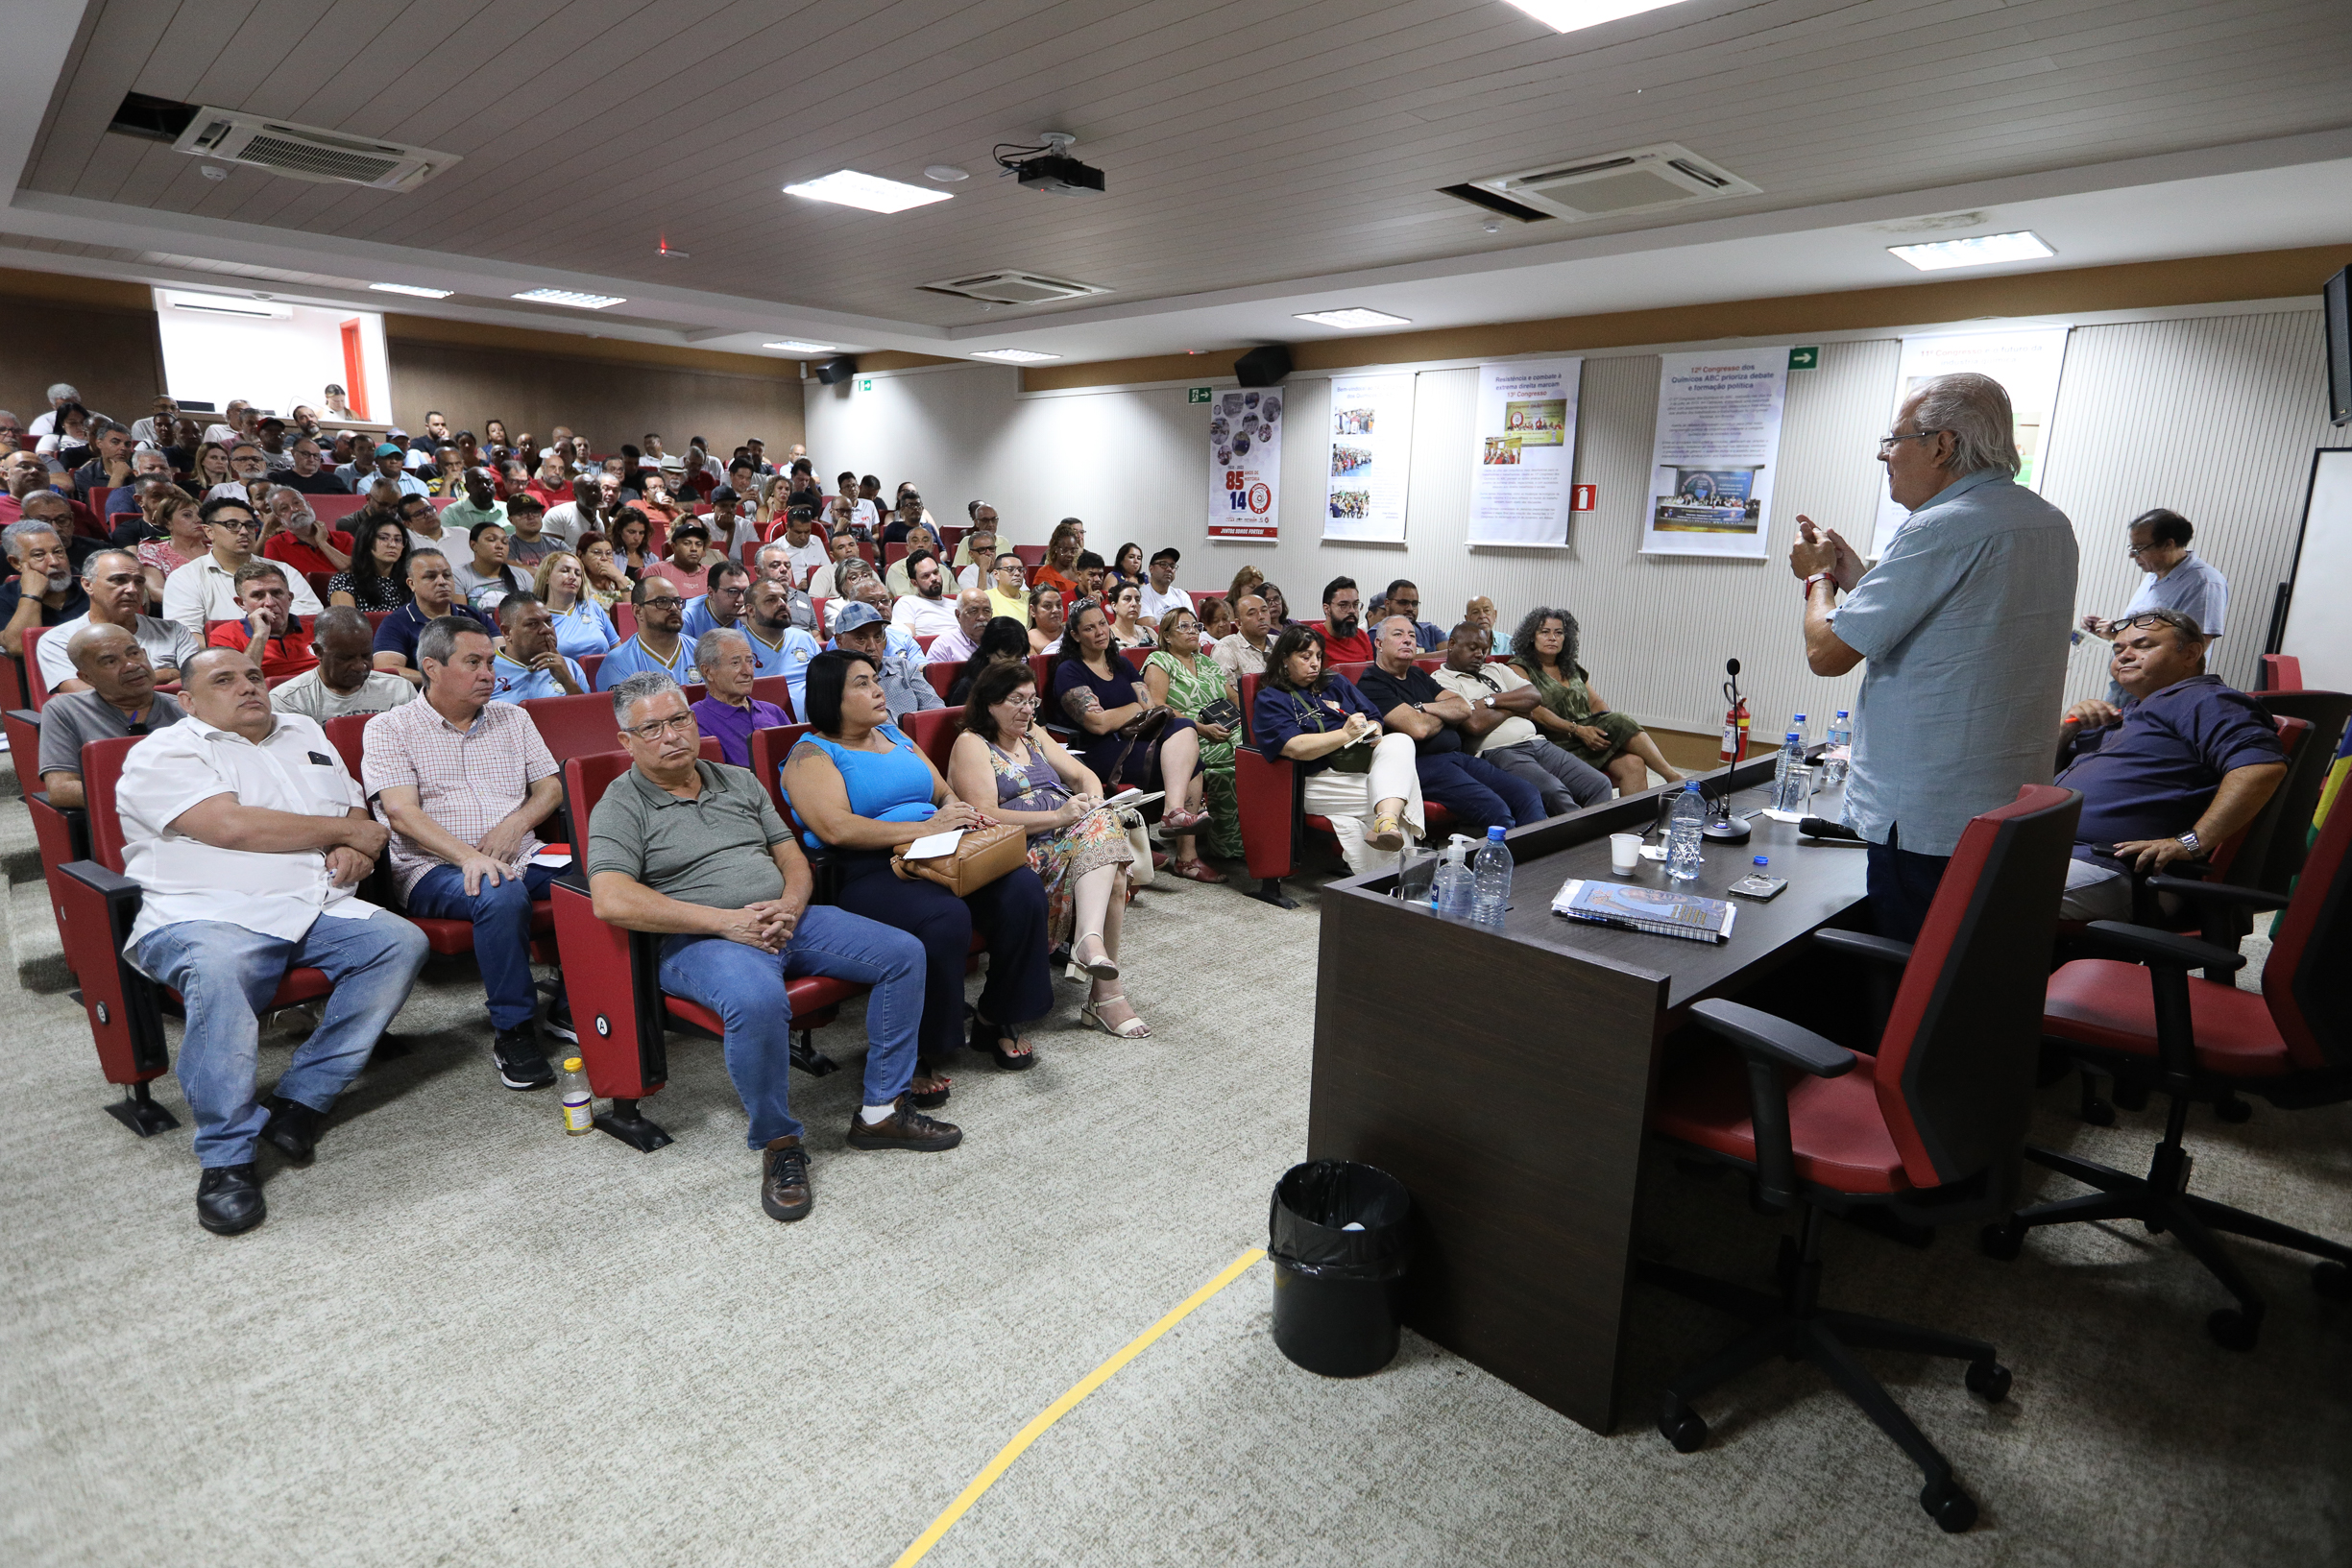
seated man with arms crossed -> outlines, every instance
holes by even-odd
[[[75,671],[69,651],[73,636],[87,626],[113,625],[126,630],[138,641],[158,684],[177,684],[180,665],[201,643],[185,627],[142,614],[144,581],[136,558],[126,551],[106,549],[85,558],[80,576],[89,606],[86,615],[61,622],[36,644],[40,669],[52,694],[87,689]]]
[[[102,624],[85,627],[66,639],[54,633],[42,642],[65,640],[78,678],[77,690],[53,697],[41,712],[38,773],[53,807],[72,809],[85,805],[81,770],[82,746],[90,741],[149,733],[178,722],[184,713],[171,696],[158,694],[144,645],[119,625]]]
[[[496,633],[488,617],[467,605],[458,591],[456,577],[446,556],[437,548],[413,549],[406,567],[411,600],[389,614],[376,625],[373,644],[373,661],[377,669],[390,672],[413,685],[422,686],[424,680],[416,659],[417,644],[424,628],[445,615],[473,619],[488,636]]]
[[[414,926],[355,897],[386,837],[320,726],[302,715],[273,713],[259,665],[238,649],[206,647],[182,669],[188,716],[132,747],[118,787],[126,871],[145,894],[127,947],[137,969],[182,994],[187,1024],[175,1066],[196,1123],[199,1224],[219,1235],[239,1233],[262,1222],[266,1208],[254,1167],[256,1139],[266,1139],[298,1164],[308,1162],[334,1099],[356,1078],[428,954],[425,938]],[[258,1018],[290,968],[317,967],[334,982],[316,1029],[298,1047],[268,1100],[255,1103]]]
[[[1491,634],[1478,623],[1467,621],[1455,627],[1445,644],[1446,663],[1431,676],[1437,686],[1465,699],[1472,711],[1461,727],[1462,737],[1479,760],[1496,765],[1538,790],[1547,815],[1559,815],[1611,799],[1613,787],[1608,776],[1542,736],[1530,715],[1541,706],[1534,684],[1507,663],[1490,663]]]
[[[2178,860],[2201,858],[2254,819],[2288,772],[2275,726],[2252,700],[2203,670],[2206,638],[2192,614],[2157,608],[2115,625],[2111,676],[2127,697],[2121,711],[2096,698],[2076,703],[2061,732],[2059,785],[2082,791],[2083,803],[2060,919],[2128,921],[2134,910],[2129,869],[2159,874]]]
[[[586,869],[596,917],[624,929],[662,933],[660,987],[719,1014],[728,1072],[750,1116],[749,1146],[763,1151],[761,1204],[778,1221],[802,1218],[813,1206],[803,1129],[788,1106],[790,1007],[786,980],[817,974],[870,985],[862,1104],[847,1130],[851,1148],[937,1151],[957,1146],[960,1130],[924,1115],[909,1099],[926,989],[926,957],[917,937],[837,907],[812,905],[812,878],[767,791],[745,770],[701,761],[696,721],[676,683],[654,671],[632,676],[613,692],[618,736],[635,764],[607,789],[591,817]]]
[[[1442,690],[1430,675],[1413,663],[1419,654],[1413,621],[1394,615],[1378,623],[1375,662],[1357,678],[1356,687],[1380,712],[1387,731],[1411,736],[1417,744],[1417,770],[1424,799],[1443,803],[1463,824],[1461,832],[1483,839],[1490,826],[1513,827],[1540,820],[1545,813],[1538,790],[1496,764],[1467,754],[1461,732],[1473,713],[1468,702],[1453,692]]]
[[[561,805],[560,770],[532,719],[513,704],[490,700],[495,682],[491,641],[476,622],[450,616],[430,623],[417,645],[425,679],[422,698],[370,721],[363,732],[363,784],[390,834],[390,864],[397,892],[410,914],[470,922],[495,1034],[494,1060],[502,1084],[517,1092],[546,1088],[556,1079],[533,1028],[537,1009],[529,948],[533,900],[545,898],[557,870],[533,858],[544,846],[533,832]],[[549,1031],[573,1039],[559,984]]]
[[[348,605],[331,606],[312,621],[312,647],[319,661],[313,668],[273,688],[270,703],[279,712],[299,713],[322,723],[348,715],[376,713],[417,699],[418,688],[395,673],[374,669],[372,663],[375,631],[361,612]]]

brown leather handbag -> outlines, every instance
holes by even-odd
[[[910,860],[905,857],[914,839],[895,847],[890,862],[892,871],[903,880],[926,880],[937,883],[958,897],[965,897],[1027,863],[1027,832],[1013,824],[999,824],[986,829],[965,829],[956,848],[950,855]]]

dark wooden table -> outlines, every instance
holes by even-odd
[[[1554,895],[1571,876],[1666,885],[1663,862],[1646,861],[1628,879],[1611,872],[1609,834],[1646,829],[1658,815],[1661,790],[1514,831],[1508,839],[1516,861],[1513,903],[1500,930],[1447,919],[1393,898],[1394,872],[1336,882],[1323,893],[1308,1156],[1368,1162],[1401,1179],[1414,1196],[1416,1258],[1403,1285],[1407,1324],[1595,1432],[1613,1426],[1644,1135],[1661,1043],[1692,1001],[1735,993],[1799,953],[1812,931],[1855,909],[1865,894],[1861,848],[1801,841],[1794,826],[1755,815],[1748,845],[1708,845],[1701,876],[1686,889],[1721,899],[1761,854],[1790,885],[1769,904],[1739,898],[1732,941],[1721,946],[1571,922],[1549,911]],[[1773,762],[1768,758],[1736,770],[1734,810],[1760,808]]]

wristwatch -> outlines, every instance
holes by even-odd
[[[1837,583],[1833,572],[1823,571],[1809,575],[1803,582],[1802,596],[1809,600],[1810,591],[1815,583],[1826,580],[1831,582],[1834,588]]]
[[[2202,845],[2195,832],[2192,829],[2177,835],[2177,841],[2183,844],[2193,856],[2201,853]]]

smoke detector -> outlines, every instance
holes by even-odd
[[[1519,207],[1572,221],[1591,220],[1663,209],[1692,203],[1758,194],[1759,188],[1677,144],[1667,143],[1562,161],[1512,174],[1471,180],[1468,186]]]

